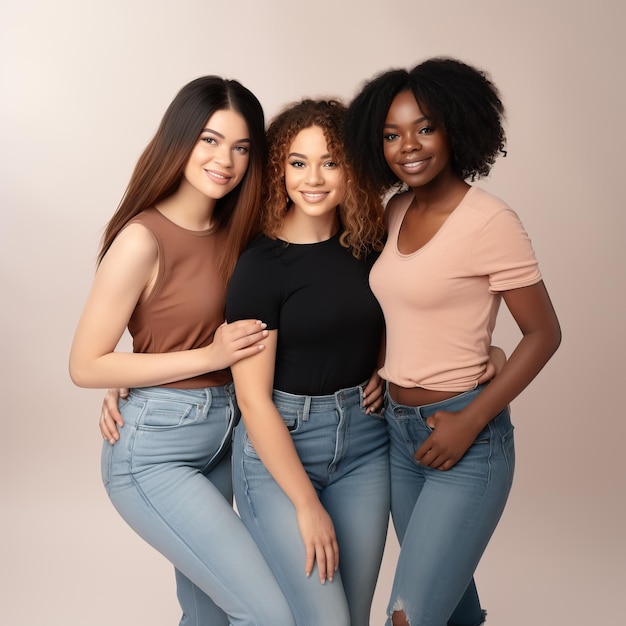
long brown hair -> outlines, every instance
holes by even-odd
[[[247,124],[251,142],[248,168],[240,184],[231,192],[217,201],[213,214],[215,232],[226,231],[224,251],[218,262],[220,274],[225,282],[229,279],[239,254],[259,229],[259,217],[263,172],[267,153],[263,109],[254,94],[238,82],[215,76],[205,76],[191,81],[180,90],[166,111],[157,131],[138,161],[122,200],[104,232],[98,263],[102,260],[115,238],[128,222],[138,214],[174,193],[181,183],[185,166],[207,120],[218,110],[233,110],[241,114]]]
[[[380,250],[384,233],[383,210],[380,197],[367,179],[357,175],[351,163],[347,160],[344,148],[344,123],[346,108],[339,100],[316,100],[306,99],[286,108],[274,118],[267,131],[269,147],[268,166],[264,189],[262,213],[262,228],[266,235],[275,238],[280,231],[291,202],[287,194],[284,181],[285,165],[290,146],[300,131],[315,126],[322,129],[332,158],[343,168],[345,192],[344,199],[338,209],[338,215],[344,230],[339,240],[343,246],[350,249],[355,257],[360,258],[373,249]]]

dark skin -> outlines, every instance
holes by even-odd
[[[501,371],[475,400],[464,409],[455,413],[440,411],[427,418],[426,423],[435,430],[415,453],[414,457],[420,464],[442,470],[448,470],[463,456],[487,423],[524,390],[539,372],[560,344],[560,328],[549,297],[542,281],[534,285],[504,292],[503,298],[522,333],[523,337]]]
[[[415,460],[422,465],[443,471],[450,470],[463,456],[486,424],[523,391],[539,372],[558,348],[561,338],[560,326],[543,281],[533,285],[503,292],[502,297],[521,331],[522,338],[501,371],[469,405],[457,412],[437,411],[425,420],[433,432],[414,453]],[[411,188],[415,197],[406,214],[398,236],[398,250],[407,255],[423,247],[433,238],[467,192],[470,186],[453,171],[448,141],[444,129],[435,127],[410,92],[403,92],[396,97],[390,108],[385,125],[384,152],[388,165],[397,176]],[[395,611],[392,616],[393,626],[409,626],[404,611]]]
[[[439,410],[425,421],[434,431],[413,456],[422,465],[446,471],[454,466],[472,444],[481,429],[528,386],[558,348],[561,338],[559,323],[543,281],[530,286],[503,292],[502,297],[521,331],[522,338],[499,374],[465,409],[454,413]],[[405,216],[398,238],[398,248],[402,253],[411,254],[429,242],[458,205],[470,186],[453,171],[447,138],[444,130],[433,125],[426,114],[422,112],[410,92],[402,92],[393,102],[386,121],[384,150],[387,162],[400,179],[411,187],[415,197]],[[425,167],[407,168],[406,163],[424,163]]]
[[[463,410],[455,413],[439,411],[428,417],[426,423],[435,430],[415,453],[414,458],[422,465],[442,470],[448,470],[458,462],[488,422],[524,390],[540,371],[558,347],[561,337],[559,324],[544,283],[540,281],[534,285],[502,292],[502,297],[521,331],[522,339],[499,374],[481,394]],[[430,241],[460,201],[470,186],[446,169],[428,186],[413,188],[416,200],[408,210],[399,235],[398,246],[401,252],[409,254],[417,250]]]

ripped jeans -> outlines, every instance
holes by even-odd
[[[392,518],[401,548],[388,609],[387,626],[392,626],[391,615],[402,610],[411,626],[478,626],[485,621],[485,613],[481,608],[473,581],[473,574],[503,511],[512,483],[515,463],[513,431],[508,409],[504,410],[488,423],[459,462],[449,470],[444,471],[422,466],[414,460],[413,455],[432,431],[424,420],[438,410],[457,412],[471,402],[484,386],[440,402],[419,407],[410,407],[396,404],[387,393],[386,417],[390,438]]]

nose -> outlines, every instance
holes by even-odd
[[[410,152],[414,150],[420,150],[422,146],[421,142],[419,140],[419,136],[413,133],[407,133],[402,140],[402,152]]]
[[[216,161],[225,167],[232,167],[233,163],[232,156],[232,150],[230,146],[222,144],[216,157]]]
[[[322,169],[318,167],[308,167],[307,172],[306,183],[313,186],[318,186],[323,184],[324,180]]]

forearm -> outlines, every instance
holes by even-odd
[[[555,352],[559,345],[560,339],[560,332],[553,331],[546,333],[533,333],[524,336],[498,374],[464,411],[465,415],[476,424],[476,432],[480,432],[484,426],[504,408],[509,404],[531,383]]]
[[[113,352],[97,357],[86,357],[73,354],[70,357],[70,375],[76,386],[90,388],[144,387],[158,385],[194,377],[211,370],[206,348],[159,354]]]
[[[238,402],[249,438],[256,452],[266,468],[297,509],[318,504],[319,500],[311,482],[302,464],[295,447],[292,438],[281,417],[271,400],[248,399],[244,396],[238,395]]]

